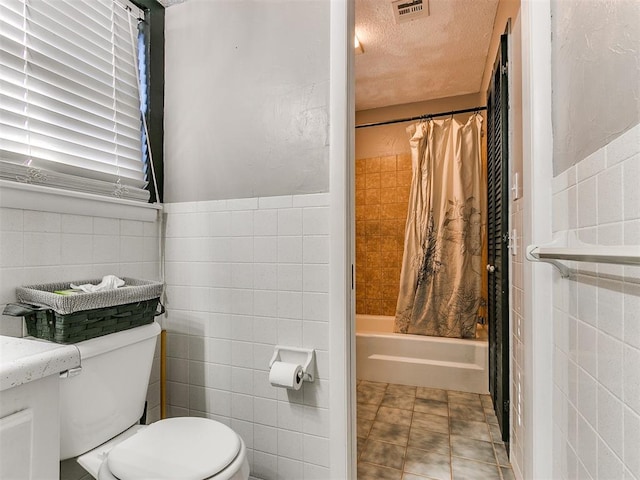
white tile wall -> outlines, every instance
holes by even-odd
[[[154,280],[159,279],[159,229],[157,223],[6,208],[0,208],[0,311],[4,310],[5,304],[15,301],[15,288],[22,285],[93,279],[108,274]],[[160,417],[160,396],[159,347],[157,349],[148,392],[148,420],[153,421]],[[19,337],[25,335],[22,317],[0,316],[0,334]]]
[[[513,464],[519,467],[520,471],[524,470],[526,460],[524,456],[525,434],[523,426],[524,416],[524,333],[523,323],[524,313],[524,289],[523,262],[524,252],[522,239],[523,225],[523,204],[521,199],[511,202],[511,231],[517,231],[516,246],[516,255],[511,255],[510,273],[511,291],[510,305],[511,309],[511,389],[510,454]]]
[[[252,476],[265,479],[310,479],[329,478],[329,372],[328,368],[329,330],[329,221],[328,194],[316,194],[173,204],[166,205],[166,271],[168,316],[164,324],[168,331],[168,411],[174,415],[202,415],[222,421],[238,431],[248,447]],[[268,364],[276,344],[313,347],[317,350],[316,382],[304,384],[300,392],[271,387],[268,381]]]
[[[580,265],[580,275],[564,280],[556,275],[554,287],[554,327],[555,345],[554,368],[554,478],[609,478],[640,479],[640,388],[640,273],[638,269],[605,264],[595,265]],[[554,231],[574,229],[582,240],[603,245],[640,245],[640,195],[640,124],[554,179]]]

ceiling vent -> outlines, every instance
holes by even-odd
[[[397,0],[392,3],[396,24],[407,22],[419,18],[428,17],[429,15],[428,0]]]

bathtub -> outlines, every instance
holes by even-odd
[[[488,345],[486,329],[478,326],[478,339],[457,339],[393,333],[394,317],[363,315],[356,315],[356,371],[358,379],[461,391],[488,394]]]

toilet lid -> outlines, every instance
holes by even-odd
[[[210,419],[191,417],[182,417],[162,420],[154,423],[119,444],[110,451],[107,462],[109,469],[119,480],[131,480],[140,478],[162,480],[167,479],[202,480],[213,476],[228,466],[238,454],[241,444],[238,435],[225,425]]]

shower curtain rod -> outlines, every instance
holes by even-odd
[[[436,117],[453,115],[467,113],[477,112],[487,110],[487,106],[480,106],[478,107],[464,109],[438,113],[430,114],[425,114],[418,116],[392,120],[377,122],[356,125],[355,128],[364,128],[398,123],[402,123],[412,121],[428,119]]]

